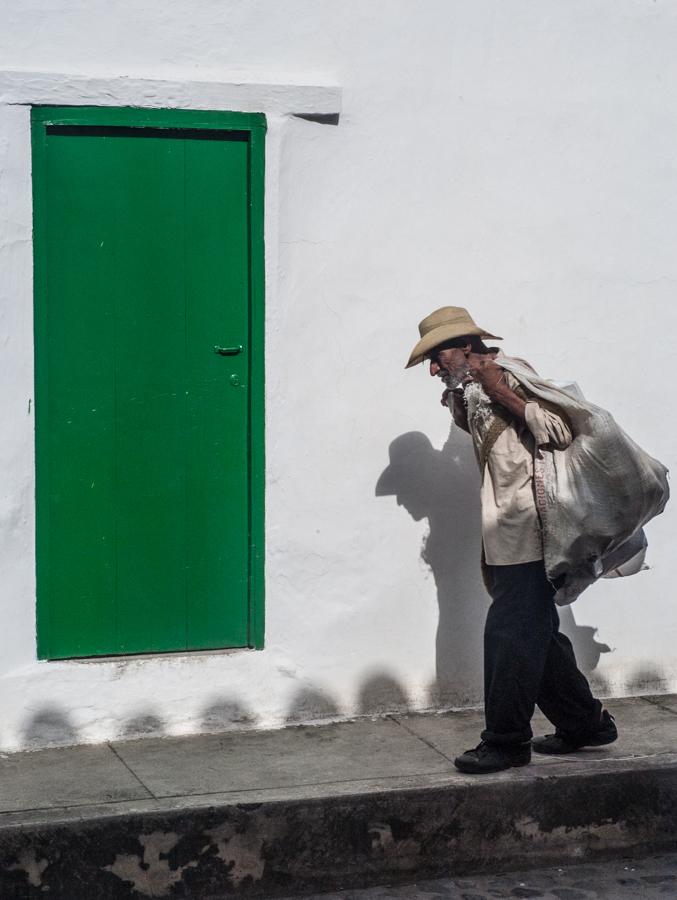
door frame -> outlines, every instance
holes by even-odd
[[[32,176],[33,198],[35,389],[37,643],[38,659],[49,659],[50,623],[50,601],[43,586],[49,561],[48,474],[45,463],[48,459],[48,423],[46,411],[42,412],[43,401],[48,395],[47,347],[46,194],[46,126],[51,125],[103,126],[222,130],[248,132],[249,244],[249,319],[250,343],[247,361],[248,395],[248,419],[247,448],[249,464],[248,525],[248,647],[261,650],[264,646],[265,478],[264,288],[265,282],[264,238],[264,194],[266,117],[263,113],[139,108],[135,107],[55,106],[33,106],[31,110]]]

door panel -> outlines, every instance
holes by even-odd
[[[250,643],[250,431],[249,372],[252,239],[251,216],[251,139],[248,131],[37,124],[37,162],[42,164],[36,190],[36,349],[46,357],[36,361],[36,412],[38,500],[38,626],[42,656],[57,657],[244,646]],[[231,357],[214,353],[214,345],[243,346],[243,352]]]
[[[225,357],[214,352],[214,346],[239,346],[249,327],[247,303],[233,303],[233,298],[248,296],[247,197],[241,186],[247,183],[248,143],[234,140],[227,143],[197,141],[186,144],[187,295],[202,298],[201,304],[190,304],[187,319],[187,341],[190,346],[188,380],[190,391],[186,439],[187,465],[187,545],[191,562],[187,575],[187,590],[193,599],[193,612],[188,621],[188,641],[191,646],[212,647],[222,645],[209,624],[223,610],[228,621],[241,628],[233,633],[233,640],[246,644],[247,619],[240,608],[238,598],[247,594],[247,511],[248,481],[241,476],[247,468],[247,437],[240,424],[247,414],[248,371],[246,353]],[[218,597],[209,586],[226,578],[232,586],[225,597]],[[220,495],[229,498],[227,503],[214,503],[213,497]],[[242,511],[242,516],[232,516],[233,506]]]

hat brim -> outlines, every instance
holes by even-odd
[[[392,496],[397,494],[397,485],[401,480],[401,476],[398,480],[398,476],[402,472],[398,472],[395,466],[391,462],[381,474],[377,482],[375,490],[375,496],[379,497],[384,496]]]
[[[409,368],[423,361],[427,353],[440,344],[457,337],[468,335],[476,335],[483,339],[504,340],[500,337],[478,328],[466,327],[450,324],[443,324],[433,329],[420,339],[413,349],[405,368]]]

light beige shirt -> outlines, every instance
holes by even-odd
[[[486,563],[490,565],[510,565],[543,559],[540,523],[535,502],[533,482],[534,467],[533,463],[534,447],[547,444],[562,450],[571,443],[572,435],[568,424],[561,416],[543,407],[534,399],[526,403],[525,413],[526,425],[518,422],[508,425],[496,440],[491,450],[483,473],[481,486],[482,532]],[[488,426],[477,416],[472,420],[469,414],[468,422],[473,440],[479,449]],[[511,373],[505,372],[508,387],[513,388],[519,383]],[[502,354],[497,355],[498,362]]]

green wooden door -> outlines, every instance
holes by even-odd
[[[261,183],[263,117],[189,113],[147,113],[137,110],[37,110],[33,110],[36,304],[36,432],[38,641],[39,656],[53,658],[260,645],[260,599],[256,583],[261,554],[260,466],[262,459],[255,420],[260,414],[262,359],[254,359],[260,349]]]

